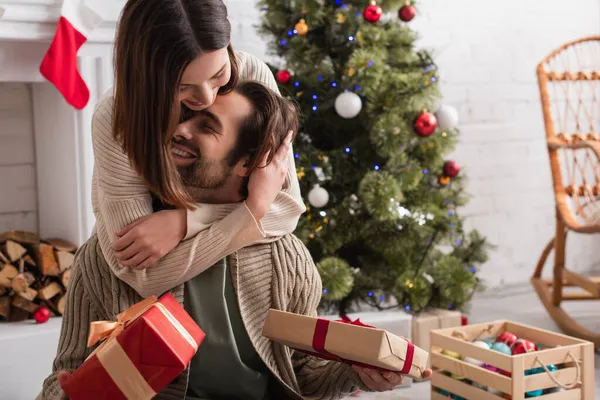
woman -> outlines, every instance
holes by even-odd
[[[118,27],[115,49],[115,89],[101,100],[94,115],[92,128],[95,159],[93,194],[93,206],[97,220],[96,229],[104,255],[114,273],[143,296],[158,295],[197,275],[228,254],[248,245],[292,232],[305,208],[301,197],[290,145],[291,136],[277,152],[264,160],[266,166],[250,174],[248,199],[241,205],[203,205],[195,207],[182,184],[176,168],[177,161],[189,156],[172,147],[171,142],[182,113],[181,104],[194,112],[212,105],[217,94],[230,91],[239,78],[258,80],[277,91],[277,85],[267,66],[254,57],[243,53],[234,53],[230,44],[230,26],[223,0],[129,0],[124,7]],[[176,209],[153,212],[151,193],[164,204],[171,205]]]

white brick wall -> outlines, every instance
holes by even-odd
[[[450,1],[444,0],[420,1],[419,15],[411,24],[422,36],[421,45],[434,49],[441,72],[442,87],[446,102],[457,107],[460,112],[462,137],[460,146],[452,157],[460,163],[470,178],[469,190],[473,198],[462,214],[469,216],[469,226],[476,227],[498,246],[482,274],[488,284],[494,286],[512,282],[523,282],[528,279],[543,247],[553,235],[554,224],[553,201],[539,100],[534,71],[538,61],[565,41],[585,35],[600,33],[600,6],[597,0],[578,0],[576,8],[558,0],[506,0],[490,6],[489,2],[474,0]],[[0,231],[11,228],[35,230],[37,226],[35,183],[35,167],[31,103],[28,85],[6,84],[0,87]],[[228,0],[233,29],[233,42],[236,48],[266,58],[266,45],[253,30],[261,15],[253,0]],[[600,257],[594,250],[599,238],[572,235],[568,249],[579,270],[586,270],[599,265]]]
[[[576,6],[557,0],[507,0],[491,4],[487,1],[473,0],[421,0],[419,4],[419,16],[410,24],[422,37],[420,44],[433,50],[441,72],[441,81],[445,101],[460,109],[462,141],[452,157],[460,163],[470,178],[468,189],[473,196],[471,202],[461,214],[469,216],[468,225],[477,228],[498,246],[481,274],[490,286],[527,281],[543,248],[553,235],[554,225],[553,197],[535,71],[538,62],[552,50],[566,41],[583,36],[600,33],[600,5],[598,0],[578,0]],[[247,0],[228,0],[234,28],[233,42],[236,47],[261,56],[265,56],[266,46],[252,29],[260,17],[254,3]],[[570,264],[581,270],[588,270],[600,264],[600,253],[595,251],[600,238],[571,235],[568,248]]]
[[[10,229],[20,229],[34,231],[38,230],[35,166],[35,160],[31,93],[28,84],[0,84],[0,232]]]

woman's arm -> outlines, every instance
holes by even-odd
[[[190,239],[182,242],[173,250],[149,269],[141,270],[124,267],[118,262],[112,245],[117,237],[116,233],[128,225],[151,214],[152,210],[151,196],[143,181],[137,174],[118,142],[113,139],[111,122],[112,114],[112,97],[107,97],[101,103],[94,114],[92,130],[95,159],[94,197],[94,210],[97,221],[96,229],[103,253],[113,272],[144,297],[155,294],[159,295],[197,275],[227,255],[241,248],[263,239],[265,235],[260,225],[245,203],[223,208],[212,221],[206,224],[206,228]],[[140,238],[145,238],[142,222],[133,228]],[[283,146],[276,156],[282,161],[288,149]],[[161,227],[163,236],[168,236],[165,228]]]

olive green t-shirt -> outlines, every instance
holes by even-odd
[[[232,281],[230,268],[224,259],[199,275],[185,283],[185,294],[184,305],[186,310],[207,335],[190,363],[189,380],[186,400],[267,400],[270,372],[254,349],[242,321]]]

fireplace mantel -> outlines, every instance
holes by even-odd
[[[77,110],[68,105],[56,88],[45,80],[39,71],[40,64],[53,38],[63,0],[0,0],[0,82],[23,82],[32,84],[33,120],[35,140],[39,230],[42,237],[59,237],[81,244],[89,237],[95,222],[91,206],[91,185],[93,166],[93,156],[91,138],[91,121],[95,105],[102,94],[111,87],[113,82],[112,53],[116,23],[125,0],[79,0],[102,16],[104,22],[93,31],[78,53],[79,70],[90,90],[90,103],[82,110]]]
[[[61,9],[62,0],[16,0],[0,1],[0,8],[4,10],[0,26],[0,41],[12,41],[48,42],[52,40]],[[93,31],[88,39],[88,43],[109,44],[113,42],[115,25],[125,0],[78,0],[101,15],[105,22]]]

